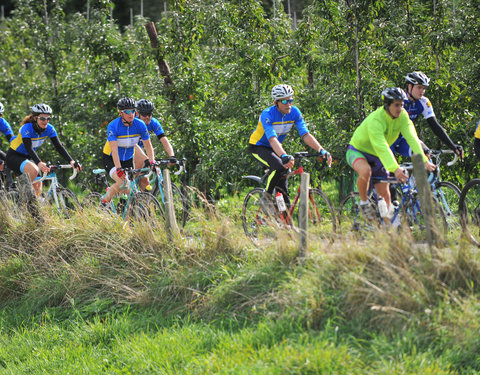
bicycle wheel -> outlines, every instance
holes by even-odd
[[[57,193],[59,208],[59,212],[66,217],[70,217],[80,206],[79,200],[76,196],[70,189],[66,188],[57,188]]]
[[[186,199],[182,193],[180,189],[176,184],[172,183],[172,195],[174,206],[175,216],[177,224],[180,228],[184,227],[188,217],[188,204]],[[159,202],[164,203],[165,196],[163,180],[161,183],[162,191],[156,187],[154,194]]]
[[[148,225],[156,226],[160,222],[164,222],[164,218],[163,211],[161,205],[158,201],[152,194],[145,192],[135,192],[131,200],[128,205],[127,214],[128,220],[132,222],[148,223]]]
[[[426,241],[426,228],[424,216],[420,206],[420,201],[416,196],[412,196],[405,201],[401,208],[401,218],[402,228],[408,228],[415,240],[421,242]],[[440,205],[436,198],[432,196],[433,206],[433,210],[437,225],[438,225],[438,229],[445,237],[448,232],[448,227],[446,218]]]
[[[360,197],[358,192],[351,192],[342,200],[339,207],[338,218],[341,233],[344,234],[348,233],[352,231],[357,232],[371,232],[378,227],[379,223],[369,221],[363,214],[360,208]],[[370,198],[370,203],[376,208],[375,202]]]
[[[320,189],[314,188],[309,188],[308,207],[308,235],[313,239],[319,240],[324,238],[333,239],[333,235],[336,233],[337,225],[335,212],[333,206],[328,198]],[[299,225],[299,204],[297,204],[293,213],[292,214],[295,225],[298,229]]]
[[[257,246],[266,245],[276,240],[280,227],[275,218],[268,214],[266,210],[261,207],[260,203],[265,191],[263,188],[255,188],[248,192],[244,200],[242,210],[242,226],[247,237]],[[273,200],[272,202],[272,207],[274,207]]]
[[[442,181],[435,186],[433,193],[442,208],[447,221],[447,223],[449,230],[454,230],[460,228],[459,210],[459,201],[461,192],[459,188],[454,184],[448,181]]]
[[[82,207],[83,209],[87,209],[92,207],[96,208],[100,207],[100,204],[102,200],[102,196],[100,193],[94,192],[89,192],[82,200]]]
[[[460,221],[464,234],[469,241],[480,247],[480,179],[473,179],[465,185],[461,192],[459,203],[459,211]]]

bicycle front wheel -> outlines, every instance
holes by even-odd
[[[75,211],[81,206],[76,196],[70,189],[66,188],[57,188],[58,207],[57,207],[59,214],[67,218],[72,216]],[[57,205],[53,197],[49,197],[49,203],[53,205]]]
[[[161,205],[158,201],[152,194],[145,192],[136,192],[129,203],[127,211],[127,215],[128,219],[132,222],[147,223],[150,225],[155,226],[159,223],[164,221],[163,211]]]
[[[453,230],[461,228],[459,214],[459,204],[461,191],[456,185],[448,181],[441,181],[435,188],[433,192],[435,196],[443,210],[447,223],[449,230]]]
[[[459,213],[460,221],[463,231],[468,240],[480,247],[480,179],[473,179],[465,185],[461,192],[459,203]]]
[[[307,219],[308,217],[308,235],[314,240],[327,239],[332,240],[337,229],[336,216],[333,206],[327,196],[320,189],[314,188],[310,188],[309,191]],[[297,228],[299,227],[299,205],[297,204],[293,213],[293,217]]]
[[[172,183],[171,185],[172,189],[172,194],[175,216],[178,225],[180,229],[185,226],[188,216],[188,203],[186,199],[182,193],[180,189],[176,184]],[[156,187],[154,196],[155,195],[157,199],[160,203],[164,204],[165,200],[164,184],[162,180],[161,185],[162,191]]]
[[[376,229],[380,223],[379,221],[373,222],[366,218],[360,208],[360,197],[358,192],[351,192],[342,200],[339,207],[338,218],[341,233],[346,234],[350,232],[370,232]],[[369,199],[371,203],[376,210],[376,205],[372,199]]]

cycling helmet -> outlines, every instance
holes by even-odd
[[[405,98],[405,93],[401,88],[397,87],[392,87],[386,89],[382,91],[381,96],[383,101],[385,105],[389,105],[395,100],[404,100]]]
[[[4,106],[3,103],[0,102],[0,114],[3,114],[4,110]]]
[[[290,97],[294,95],[294,91],[290,85],[284,84],[280,84],[273,87],[271,92],[272,98],[275,101],[285,98]]]
[[[143,113],[152,113],[154,109],[154,104],[149,100],[145,99],[141,99],[137,102],[136,107],[138,112]]]
[[[52,110],[50,106],[46,104],[43,103],[39,103],[32,106],[32,108],[31,108],[33,113],[44,114],[52,114]]]
[[[429,84],[430,79],[422,72],[418,71],[414,72],[412,72],[407,74],[405,78],[406,84],[410,83],[414,85],[420,84],[427,87]]]
[[[128,97],[124,97],[117,102],[117,108],[120,110],[131,109],[135,109],[136,107],[136,101],[132,98]]]

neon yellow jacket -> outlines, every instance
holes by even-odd
[[[421,146],[413,123],[409,118],[408,114],[404,108],[399,117],[394,119],[389,115],[383,107],[380,107],[365,118],[355,131],[351,139],[350,144],[360,151],[365,152],[378,157],[387,171],[394,172],[399,166],[390,148],[390,147],[397,139],[400,133],[401,133],[414,153],[418,153],[423,155],[424,162],[428,160],[424,154]]]

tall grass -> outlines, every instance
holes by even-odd
[[[238,199],[217,202],[215,211],[194,209],[182,236],[169,237],[162,223],[130,224],[93,210],[82,211],[65,221],[46,211],[43,223],[15,221],[0,207],[0,342],[0,373],[42,373],[119,373],[121,368],[134,373],[304,373],[411,374],[478,373],[480,366],[476,354],[479,348],[479,255],[467,242],[436,250],[413,244],[408,235],[394,232],[380,233],[365,239],[339,238],[334,242],[312,243],[305,263],[298,262],[298,243],[286,238],[259,250],[244,236],[238,217],[229,213],[241,209]],[[27,355],[36,351],[36,357]]]

